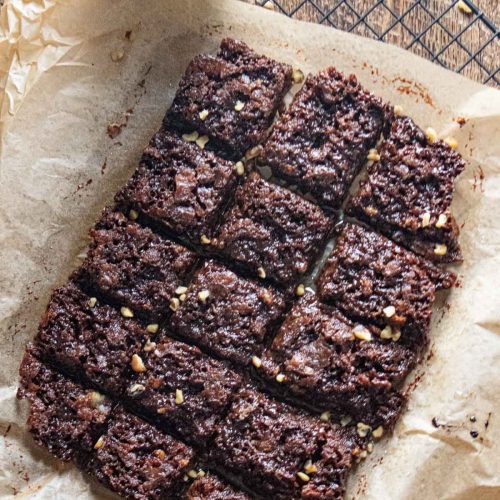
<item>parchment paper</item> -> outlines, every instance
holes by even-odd
[[[500,499],[500,452],[496,443],[500,436],[500,216],[500,93],[442,69],[403,50],[316,25],[300,23],[271,12],[231,0],[194,1],[72,0],[64,2],[8,0],[1,11],[0,53],[0,242],[0,353],[0,497],[5,498],[106,498],[109,494],[82,477],[73,466],[62,466],[33,444],[25,429],[26,408],[15,401],[18,367],[26,341],[32,338],[53,286],[63,284],[87,244],[86,233],[104,205],[131,174],[145,144],[161,122],[183,70],[195,53],[215,51],[221,38],[227,35],[243,39],[257,50],[309,72],[333,65],[345,72],[355,72],[362,83],[377,94],[403,106],[421,127],[433,126],[441,136],[452,135],[459,139],[459,149],[469,163],[457,186],[454,211],[463,228],[461,238],[466,262],[459,268],[461,286],[452,291],[435,311],[431,351],[418,375],[408,409],[392,437],[383,440],[350,481],[348,497],[375,499]],[[124,124],[121,134],[111,140],[106,131],[110,123]],[[460,116],[467,118],[462,128],[453,120]]]

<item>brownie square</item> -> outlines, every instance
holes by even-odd
[[[293,307],[280,328],[270,348],[264,353],[259,373],[273,385],[275,391],[288,392],[290,396],[308,404],[317,409],[330,411],[336,419],[349,415],[354,421],[368,424],[375,428],[381,425],[386,429],[392,428],[406,399],[398,390],[402,382],[416,363],[416,356],[411,350],[389,339],[380,339],[380,329],[368,328],[350,321],[335,308],[320,303],[314,293],[308,292]],[[354,335],[358,330],[367,334],[367,340],[361,340]]]
[[[18,391],[18,398],[28,399],[30,403],[30,411],[27,423],[28,428],[36,443],[48,449],[51,454],[64,461],[69,461],[91,450],[96,439],[105,427],[106,420],[111,411],[111,402],[104,396],[96,391],[84,388],[74,383],[35,358],[28,350],[23,359],[20,369],[20,387]]]
[[[371,230],[355,224],[345,224],[337,240],[336,245],[318,279],[318,290],[320,299],[335,305],[351,319],[376,324],[383,328],[388,324],[395,332],[401,330],[401,342],[417,348],[422,347],[426,342],[436,289],[449,286],[453,283],[454,275],[435,269],[411,252],[397,245],[385,237]]]
[[[253,497],[242,491],[237,489],[219,477],[212,473],[198,478],[191,484],[186,492],[182,497],[185,500],[249,500]]]
[[[211,448],[211,455],[227,472],[236,476],[242,483],[266,498],[281,499],[300,498],[343,499],[346,476],[352,464],[352,452],[355,446],[355,436],[350,428],[336,428],[246,386],[237,394],[226,419],[219,424],[216,438]]]
[[[168,126],[190,132],[194,130],[209,137],[208,147],[220,148],[229,157],[239,159],[245,151],[262,141],[286,93],[291,85],[291,67],[254,52],[243,42],[225,38],[222,42],[217,56],[199,55],[191,61],[180,83],[171,108],[165,117],[165,121]]]
[[[242,365],[248,364],[253,355],[260,355],[276,325],[284,313],[286,305],[283,294],[270,286],[262,286],[248,279],[240,277],[226,267],[214,261],[208,261],[196,274],[189,286],[186,299],[171,318],[171,326],[175,333],[200,346],[206,348],[209,352]]]
[[[309,75],[302,89],[296,94],[290,107],[277,121],[269,138],[265,143],[263,157],[264,162],[271,167],[275,175],[297,185],[305,192],[310,192],[320,203],[333,208],[339,208],[342,203],[355,176],[366,160],[369,149],[375,145],[392,114],[391,109],[383,104],[381,100],[364,89],[353,75],[346,77],[334,68],[330,67],[316,75]]]
[[[36,340],[36,348],[57,367],[73,375],[78,379],[82,377],[106,391],[119,395],[125,388],[125,379],[131,371],[130,362],[133,354],[141,350],[143,345],[151,335],[147,330],[147,326],[132,319],[124,318],[119,311],[84,293],[72,281],[55,291],[41,322]],[[149,326],[155,328],[157,324]]]
[[[231,396],[240,386],[241,378],[223,363],[205,355],[196,347],[164,337],[143,358],[144,370],[132,379],[129,383],[128,395],[131,403],[140,411],[144,411],[156,419],[168,429],[190,443],[200,446],[208,442],[215,431],[215,426],[229,405]]]
[[[87,257],[76,276],[85,289],[94,291],[116,304],[126,307],[131,311],[152,321],[157,321],[165,317],[170,311],[170,302],[176,288],[181,285],[185,285],[197,261],[196,255],[182,246],[161,237],[149,229],[130,221],[121,213],[116,211],[106,210],[101,219],[90,233],[92,238]]]
[[[307,270],[310,264],[321,252],[331,229],[331,222],[318,206],[285,188],[270,183],[261,178],[256,172],[252,172],[245,183],[237,189],[234,205],[228,213],[213,244],[217,250],[227,259],[246,269],[253,277],[268,278],[279,284],[287,286],[296,283]]]
[[[380,159],[368,167],[368,178],[364,181],[348,205],[348,213],[366,222],[400,244],[433,261],[446,262],[454,262],[462,260],[462,256],[458,241],[459,228],[450,210],[454,188],[454,180],[463,171],[465,164],[459,154],[443,141],[430,142],[420,128],[409,117],[401,117],[394,121],[389,135],[380,148]]]
[[[84,467],[89,473],[110,489],[125,498],[143,500],[174,498],[183,489],[183,478],[194,459],[194,450],[170,436],[160,431],[150,424],[120,408],[113,412],[105,433],[96,441],[91,459]]]
[[[128,210],[132,209],[147,218],[149,222],[198,244],[202,236],[210,238],[220,219],[224,208],[230,200],[237,181],[237,175],[234,164],[181,139],[163,129],[155,134],[143,154],[140,166],[123,190],[116,197],[118,204]]]

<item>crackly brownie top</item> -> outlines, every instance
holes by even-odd
[[[338,238],[334,249],[318,279],[319,294],[321,299],[336,304],[347,316],[364,321],[373,322],[381,326],[391,325],[397,328],[403,327],[401,341],[406,341],[405,329],[410,330],[421,339],[416,341],[421,344],[427,333],[435,296],[436,286],[418,257],[375,232],[355,224],[345,224]]]
[[[152,425],[118,407],[112,414],[106,431],[96,442],[92,458],[86,467],[89,472],[115,492],[126,498],[144,500],[171,498],[172,492],[182,489],[182,478],[189,469],[194,457],[194,450],[157,429]]]
[[[389,136],[383,143],[380,150],[380,160],[373,163],[368,169],[368,178],[362,183],[358,193],[352,198],[348,211],[375,225],[387,225],[385,233],[400,230],[413,234],[416,239],[428,239],[432,245],[429,257],[440,258],[432,251],[437,243],[450,245],[451,260],[460,259],[460,252],[457,241],[458,229],[450,211],[455,179],[463,170],[465,165],[461,156],[443,141],[429,142],[422,130],[408,117],[402,117],[394,120]],[[450,255],[444,255],[442,260],[449,261]],[[418,247],[416,243],[411,248],[417,251]]]
[[[169,311],[169,303],[177,286],[185,284],[196,262],[196,255],[182,246],[159,236],[150,230],[130,221],[122,213],[115,211],[107,210],[91,232],[92,241],[86,259],[76,276],[85,288],[95,290],[117,304],[128,307],[131,311],[155,320],[165,316]]]
[[[84,389],[58,373],[37,359],[28,351],[25,355],[20,368],[20,387],[17,397],[26,398],[31,402],[28,423],[28,427],[35,441],[39,444],[44,446],[55,456],[64,461],[68,461],[78,455],[91,449],[98,433],[101,431],[111,410],[111,402],[103,395],[93,390]]]
[[[250,500],[252,497],[242,491],[237,489],[214,474],[210,474],[197,478],[190,486],[182,498],[186,500]]]
[[[282,293],[269,286],[262,286],[248,279],[240,277],[226,267],[213,261],[208,261],[197,273],[189,287],[186,299],[172,317],[172,329],[177,333],[221,356],[241,364],[249,363],[253,355],[259,355],[272,332],[273,328],[284,312],[285,301]]]
[[[133,353],[141,349],[142,345],[149,336],[145,326],[132,319],[124,318],[119,311],[82,292],[72,281],[54,292],[46,312],[41,322],[36,342],[37,347],[47,356],[67,371],[81,375],[104,389],[116,394],[122,391],[124,383],[124,377],[129,370],[130,360]]]
[[[262,140],[285,94],[291,86],[291,67],[254,52],[244,42],[224,38],[217,56],[199,55],[191,61],[181,81],[171,108],[167,114],[166,121],[170,126],[190,131],[195,130],[210,137],[209,148],[212,141],[223,146],[227,155],[238,159],[248,149],[254,146]]]
[[[117,202],[135,210],[182,237],[186,237],[198,244],[202,235],[210,237],[229,198],[236,185],[236,172],[232,163],[222,159],[192,143],[187,142],[162,128],[153,137],[143,154],[140,166],[126,186],[117,196]]]
[[[265,162],[271,166],[276,175],[287,179],[315,195],[320,202],[335,208],[340,206],[354,177],[365,160],[369,149],[376,143],[386,123],[390,120],[391,112],[380,100],[361,86],[354,75],[347,77],[333,68],[329,68],[315,75],[310,75],[302,88],[296,95],[289,109],[282,115],[273,128],[271,135],[265,145],[263,158]]]
[[[150,352],[143,356],[144,370],[130,381],[128,393],[133,403],[142,406],[161,420],[166,422],[169,427],[189,441],[201,445],[209,439],[214,431],[215,425],[229,403],[231,395],[240,386],[241,378],[223,363],[204,354],[196,347],[164,337],[157,344],[151,347]]]
[[[341,415],[349,414],[357,421],[380,424],[387,428],[398,414],[381,414],[380,407],[390,405],[395,391],[416,363],[415,355],[408,349],[389,339],[380,338],[381,330],[374,328],[370,329],[350,321],[335,308],[321,304],[313,292],[309,292],[295,304],[280,328],[271,346],[262,357],[262,367],[259,373],[263,373],[278,386],[322,409],[332,409]],[[357,334],[362,331],[365,336]]]
[[[253,276],[272,279],[279,284],[290,285],[297,281],[307,270],[309,265],[319,254],[331,229],[331,222],[318,206],[285,188],[270,183],[261,178],[256,172],[252,172],[245,183],[236,190],[235,204],[228,214],[220,229],[214,245],[225,257],[248,269]]]
[[[216,438],[212,448],[213,457],[226,469],[242,478],[244,483],[270,498],[341,498],[344,488],[345,476],[352,463],[352,451],[354,443],[348,429],[335,428],[269,397],[249,387],[245,387],[239,391],[225,420],[219,424]],[[300,477],[305,467],[309,470],[316,470],[308,475]]]

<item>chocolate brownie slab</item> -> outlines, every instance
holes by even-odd
[[[331,67],[315,75],[310,75],[302,88],[296,95],[290,107],[277,121],[264,148],[263,159],[272,169],[275,175],[297,185],[304,191],[313,194],[321,204],[337,209],[342,203],[355,176],[366,160],[369,149],[375,145],[392,115],[391,109],[383,104],[381,100],[364,89],[353,75],[346,77],[334,68]]]
[[[41,322],[36,340],[36,348],[55,366],[73,375],[78,379],[82,377],[106,391],[119,396],[125,388],[125,378],[130,372],[131,357],[136,352],[141,350],[143,345],[159,326],[155,324],[146,325],[122,316],[119,311],[84,293],[71,281],[66,285],[56,290],[53,294],[45,314]]]
[[[227,259],[246,269],[253,277],[268,278],[279,284],[285,286],[295,284],[307,270],[310,264],[321,252],[332,227],[331,222],[318,206],[285,188],[270,183],[261,178],[256,172],[252,172],[244,184],[237,189],[235,197],[235,204],[228,213],[213,243],[214,247]]]
[[[122,191],[116,197],[118,204],[128,210],[132,209],[146,217],[153,223],[195,243],[200,243],[201,237],[210,238],[220,219],[223,209],[231,198],[238,177],[234,164],[181,139],[165,130],[161,129],[152,138],[149,145],[144,151],[139,168]]]
[[[212,473],[208,474],[198,478],[191,484],[186,492],[182,497],[185,500],[250,500],[252,497],[242,491],[237,489],[219,477]]]
[[[132,404],[138,409],[147,413],[188,442],[201,446],[211,438],[215,430],[215,426],[228,406],[232,395],[240,386],[241,378],[223,363],[205,355],[196,347],[164,337],[156,344],[150,345],[146,348],[148,352],[136,359],[136,367],[137,375],[129,381],[128,395]]]
[[[348,213],[368,223],[402,245],[431,260],[442,262],[453,262],[462,260],[461,250],[457,241],[459,230],[450,210],[454,188],[454,180],[464,169],[464,162],[460,155],[443,141],[430,142],[420,128],[409,117],[401,117],[394,121],[389,135],[380,148],[380,159],[368,167],[368,177],[362,184],[348,206]]]
[[[170,312],[170,301],[177,287],[185,284],[197,261],[196,255],[182,246],[159,236],[150,230],[130,221],[121,212],[106,210],[101,219],[90,233],[92,238],[87,257],[76,276],[85,289],[94,290],[111,301],[123,307],[122,311],[125,316],[130,316],[136,313],[154,322],[164,317]]]
[[[276,391],[287,392],[293,397],[318,409],[330,411],[335,417],[350,416],[354,421],[369,424],[374,428],[381,425],[386,429],[392,427],[400,412],[404,399],[397,389],[415,364],[416,356],[412,351],[393,341],[379,338],[381,331],[375,328],[370,329],[350,321],[335,308],[321,304],[314,293],[308,292],[293,307],[280,328],[270,348],[264,353],[258,373],[273,384]]]
[[[424,264],[422,259],[383,236],[371,230],[355,224],[345,224],[337,240],[336,245],[318,279],[318,290],[320,299],[335,305],[351,319],[372,323],[381,327],[390,326],[394,335],[401,333],[401,342],[416,348],[422,347],[426,342],[436,289],[453,284],[453,276],[443,271],[429,271],[430,264]]]
[[[171,327],[175,333],[205,348],[213,353],[242,365],[248,364],[254,355],[260,355],[274,328],[284,313],[286,304],[282,293],[269,286],[262,286],[248,279],[240,277],[224,266],[214,261],[208,261],[196,274],[188,289],[186,298],[171,319]]]
[[[30,400],[30,411],[27,425],[36,443],[48,449],[50,453],[61,460],[68,461],[91,450],[95,440],[104,429],[107,418],[111,411],[111,402],[103,395],[93,390],[85,389],[66,378],[35,358],[28,349],[23,359],[20,369],[20,387],[18,391],[18,397]]]
[[[110,489],[126,499],[144,500],[177,498],[183,487],[183,477],[190,467],[195,455],[191,448],[162,432],[150,424],[118,407],[112,414],[105,433],[96,440],[93,453],[88,463],[83,466],[89,473]]]
[[[342,498],[347,473],[352,463],[352,452],[355,446],[355,439],[350,429],[333,427],[271,398],[249,387],[244,387],[237,394],[226,419],[219,424],[216,437],[211,449],[212,456],[227,473],[233,474],[246,485],[265,497],[278,499],[305,498],[338,499]]]
[[[227,156],[238,159],[250,148],[262,141],[285,95],[291,85],[291,67],[256,53],[243,42],[225,38],[222,42],[217,56],[199,55],[191,61],[181,81],[171,108],[165,118],[165,123],[169,126],[189,132],[196,131],[202,136],[208,136],[209,141],[207,147],[221,148]]]

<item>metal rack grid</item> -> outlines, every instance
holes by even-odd
[[[263,0],[254,0],[252,3],[270,8],[291,17],[313,21],[400,46],[420,55],[446,68],[492,86],[500,86],[500,30],[493,21],[470,0],[462,0],[472,10],[469,14],[457,8],[457,1],[429,0]]]

